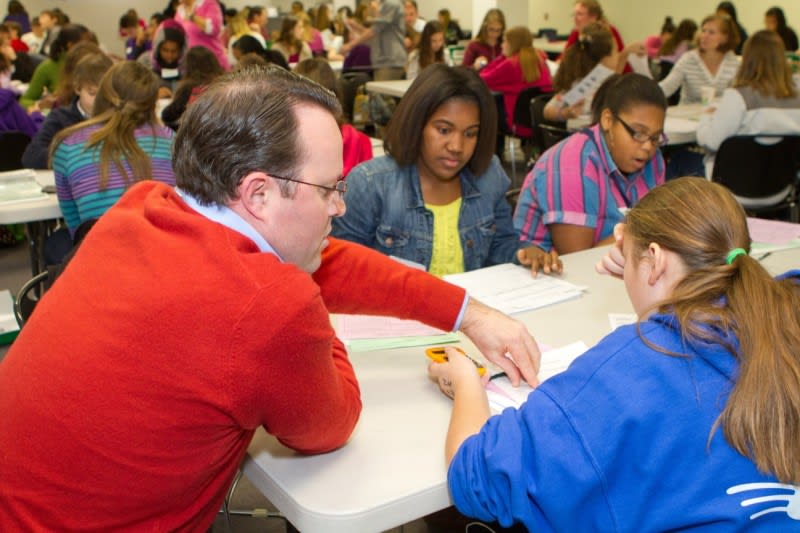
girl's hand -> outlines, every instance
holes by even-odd
[[[576,118],[582,114],[584,106],[584,99],[582,99],[576,102],[571,106],[565,107],[561,109],[560,114],[564,121],[574,118]]]
[[[532,277],[536,277],[540,268],[545,274],[554,273],[561,273],[563,270],[563,265],[559,257],[558,252],[554,249],[549,252],[547,252],[537,246],[531,246],[517,251],[517,258],[523,266],[530,266]]]
[[[443,363],[431,362],[428,368],[429,377],[438,383],[440,390],[447,396],[454,400],[458,390],[462,387],[482,387],[481,380],[475,365],[472,360],[450,346],[445,349],[448,358],[447,362]]]
[[[596,265],[595,268],[598,273],[603,274],[622,279],[623,277],[625,262],[625,258],[623,253],[624,223],[617,223],[614,228],[614,233],[615,243]]]

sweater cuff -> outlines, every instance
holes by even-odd
[[[469,303],[469,295],[465,292],[464,298],[461,309],[456,319],[456,321],[452,331],[456,331],[460,330],[461,324],[463,320],[465,313]]]

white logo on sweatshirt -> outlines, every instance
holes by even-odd
[[[754,520],[769,513],[784,513],[793,520],[800,521],[800,487],[788,484],[774,483],[748,483],[730,487],[726,492],[728,495],[741,493],[749,491],[768,491],[766,495],[742,500],[740,504],[743,507],[761,504],[770,504],[777,502],[780,504],[762,509],[750,515],[750,519]]]

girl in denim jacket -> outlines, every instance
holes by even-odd
[[[388,125],[384,142],[385,156],[367,161],[354,168],[348,176],[347,211],[344,216],[333,220],[333,235],[362,244],[389,255],[420,264],[433,274],[442,275],[472,270],[515,260],[531,268],[534,275],[540,268],[547,272],[560,272],[562,267],[556,251],[548,253],[535,246],[522,247],[512,224],[510,206],[505,196],[511,182],[493,152],[497,124],[495,107],[488,89],[475,72],[467,68],[434,64],[422,71],[400,102]]]

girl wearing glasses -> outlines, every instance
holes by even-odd
[[[469,43],[464,53],[462,64],[463,66],[472,67],[478,70],[484,67],[490,62],[502,55],[502,37],[506,27],[505,18],[503,12],[499,9],[493,8],[488,10],[484,18],[479,31],[477,37]]]
[[[797,531],[800,488],[800,454],[796,453],[800,430],[800,358],[796,352],[800,337],[800,271],[791,271],[776,281],[748,251],[751,243],[744,211],[727,189],[704,179],[687,177],[668,182],[643,198],[616,230],[619,240],[598,265],[599,271],[622,279],[639,323],[619,328],[574,361],[566,371],[543,382],[519,409],[510,408],[491,418],[483,386],[472,362],[449,347],[449,363],[431,363],[429,373],[455,402],[445,446],[449,489],[456,507],[468,516],[497,521],[504,527],[518,522],[529,531]]]
[[[355,167],[348,176],[347,210],[344,216],[333,219],[333,236],[360,243],[384,253],[422,265],[431,273],[441,275],[467,271],[516,260],[531,268],[534,273],[543,268],[545,272],[562,270],[556,253],[548,253],[533,245],[521,246],[511,221],[511,208],[505,196],[511,182],[492,151],[497,125],[496,110],[489,90],[473,69],[433,64],[421,72],[402,99],[388,124],[384,144],[387,155],[367,161]]]
[[[548,251],[555,250],[559,255],[613,242],[613,227],[623,219],[623,213],[654,187],[664,182],[665,164],[659,149],[666,141],[663,130],[667,105],[666,98],[655,81],[639,74],[627,74],[607,80],[597,93],[604,95],[598,123],[565,139],[545,152],[539,159],[523,184],[514,217],[514,227],[520,232],[520,240]]]

